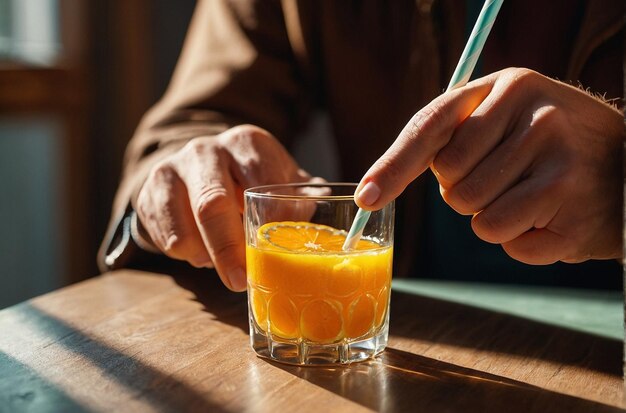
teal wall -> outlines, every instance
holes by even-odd
[[[52,118],[22,118],[0,119],[0,309],[61,286],[64,269],[63,256],[64,235],[61,231],[63,206],[62,165],[60,142],[62,137],[61,124]]]

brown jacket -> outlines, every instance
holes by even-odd
[[[269,130],[288,147],[313,108],[320,107],[328,112],[332,122],[344,180],[357,181],[372,163],[392,142],[411,115],[443,91],[461,53],[466,34],[465,2],[458,0],[262,0],[199,0],[182,54],[170,85],[162,100],[146,114],[127,149],[123,176],[113,207],[110,224],[98,258],[101,270],[137,265],[141,253],[130,236],[128,215],[148,171],[158,160],[182,147],[188,140],[201,135],[214,135],[241,123],[254,124]],[[622,97],[623,0],[506,0],[483,52],[480,71],[485,74],[510,66],[527,67],[552,77],[578,83],[610,98]],[[398,231],[396,235],[396,275],[406,275],[414,261],[421,219],[423,182],[419,179],[406,190],[397,203]]]

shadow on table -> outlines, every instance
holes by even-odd
[[[624,411],[615,407],[573,396],[566,395],[500,376],[440,361],[389,347],[376,361],[352,365],[348,368],[317,368],[290,366],[268,361],[272,365],[368,408],[379,411],[400,411],[527,412],[532,411],[603,412]],[[561,364],[581,367],[591,374],[595,371],[621,377],[622,345],[620,341],[555,326],[503,313],[418,295],[393,291],[391,301],[391,335],[410,339],[424,343],[443,343],[473,350],[507,354]],[[246,294],[233,294],[225,291],[216,278],[210,278],[202,276],[173,276],[177,284],[195,294],[196,300],[219,319],[247,331]]]
[[[50,411],[51,407],[60,412],[89,412],[88,408],[81,404],[51,382],[40,376],[37,372],[3,352],[0,351],[0,411],[19,412],[29,412]]]
[[[499,376],[446,363],[392,348],[388,348],[378,359],[345,367],[299,367],[268,361],[273,366],[372,410],[388,412],[406,412],[413,411],[438,412],[442,411],[457,412],[571,412],[622,412],[618,408],[579,398],[558,393]]]
[[[424,342],[443,343],[475,350],[516,355],[568,365],[573,365],[619,377],[622,377],[622,342],[616,340],[535,321],[516,316],[457,303],[403,292],[392,291],[390,336],[399,336]],[[195,300],[204,305],[204,310],[216,316],[219,320],[237,327],[248,333],[246,294],[228,292],[218,279],[217,274],[193,271],[182,274],[170,273],[177,284],[195,295]]]
[[[172,278],[176,284],[194,294],[194,300],[202,305],[205,311],[212,314],[218,319],[223,322],[238,328],[247,334],[249,333],[247,306],[247,297],[246,293],[234,293],[228,290],[221,282],[218,275],[214,271],[198,270],[194,269],[183,273],[173,272],[168,273]]]
[[[391,335],[435,343],[443,343],[475,350],[516,355],[568,365],[576,366],[622,378],[622,341],[540,322],[512,315],[429,297],[394,291],[391,300],[391,320],[390,331]],[[414,314],[414,317],[397,317],[403,314]]]
[[[65,382],[61,377],[79,373],[82,377],[105,376],[117,385],[124,386],[128,390],[122,397],[114,392],[115,386],[110,391],[107,408],[119,411],[127,411],[126,399],[139,400],[155,411],[166,412],[194,411],[231,413],[231,410],[224,408],[175,378],[143,363],[132,354],[128,354],[105,344],[27,302],[25,302],[6,311],[16,311],[26,329],[21,333],[32,334],[37,337],[45,336],[50,341],[44,348],[52,344],[62,347],[76,356],[64,363],[61,371],[48,371],[45,364],[37,367],[27,366],[14,359],[11,355],[0,352],[0,412],[6,407],[12,412],[53,411],[73,411],[81,412],[94,410],[71,398],[70,393],[37,372],[41,368],[56,376],[60,382]],[[51,357],[51,364],[58,364],[57,357],[63,357],[62,353],[42,349],[42,354],[37,358]],[[85,382],[84,386],[88,387],[97,384]]]

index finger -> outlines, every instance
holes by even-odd
[[[472,82],[464,87],[443,94],[432,101],[413,116],[390,147],[372,166],[363,177],[355,192],[355,200],[359,207],[369,210],[378,210],[401,194],[408,184],[424,172],[431,164],[435,156],[450,140],[456,127],[464,121],[480,104],[490,92],[495,81],[494,76],[488,76]]]

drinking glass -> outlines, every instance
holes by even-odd
[[[382,209],[372,213],[356,248],[346,251],[341,248],[358,208],[354,202],[355,184],[347,183],[273,185],[251,188],[244,192],[244,220],[246,239],[249,321],[251,345],[258,355],[282,362],[301,365],[344,364],[371,358],[383,351],[388,340],[389,310],[393,248],[394,204],[390,203]]]

